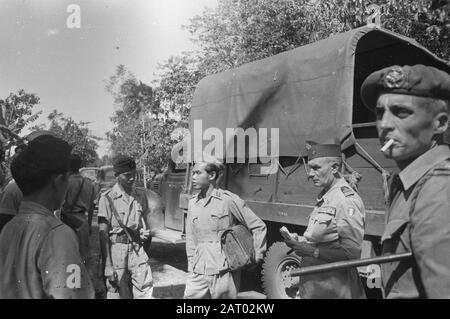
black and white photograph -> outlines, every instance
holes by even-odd
[[[229,315],[274,315],[282,309],[279,299],[450,299],[450,0],[0,0],[0,299],[161,299],[173,301],[167,309],[172,315],[210,317]]]

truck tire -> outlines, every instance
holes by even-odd
[[[291,249],[283,242],[274,242],[270,247],[266,254],[262,268],[262,282],[264,291],[268,299],[286,299],[295,298],[298,288],[299,277],[291,277],[288,275],[289,271],[300,268],[302,258],[293,253],[287,254]]]

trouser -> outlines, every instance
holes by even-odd
[[[77,229],[76,232],[79,244],[79,248],[80,254],[82,261],[86,266],[90,264],[91,262],[90,242],[89,241],[89,225],[86,217],[83,216],[83,223],[80,228]],[[80,215],[81,217],[81,214],[75,214],[76,216]]]
[[[131,298],[136,299],[151,299],[153,294],[153,280],[148,257],[143,248],[140,246],[137,254],[131,244],[113,243],[111,246],[111,256],[114,270],[117,275],[117,282],[131,287],[131,296],[126,296],[120,295],[118,285],[113,285],[106,279],[107,291],[107,299]],[[123,282],[124,278],[128,282]]]
[[[185,299],[236,299],[239,290],[241,270],[237,270],[232,272],[226,272],[222,274],[212,275],[200,274],[191,272],[188,274],[184,296]]]

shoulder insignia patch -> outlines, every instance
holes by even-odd
[[[348,210],[348,214],[349,216],[353,216],[355,211],[355,209],[353,208],[349,208]]]

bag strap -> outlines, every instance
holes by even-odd
[[[124,225],[122,220],[115,207],[113,202],[111,198],[108,194],[104,194],[107,199],[109,203],[110,208],[114,216],[118,222],[120,227],[123,229],[130,243],[134,243],[133,238],[130,233],[127,227]],[[133,246],[133,248],[138,255],[138,250]]]
[[[82,177],[82,182],[79,188],[76,196],[74,200],[70,206],[70,207],[71,208],[66,211],[65,209],[63,213],[71,213],[73,210],[75,206],[78,201],[79,198],[84,185],[85,180]]]

